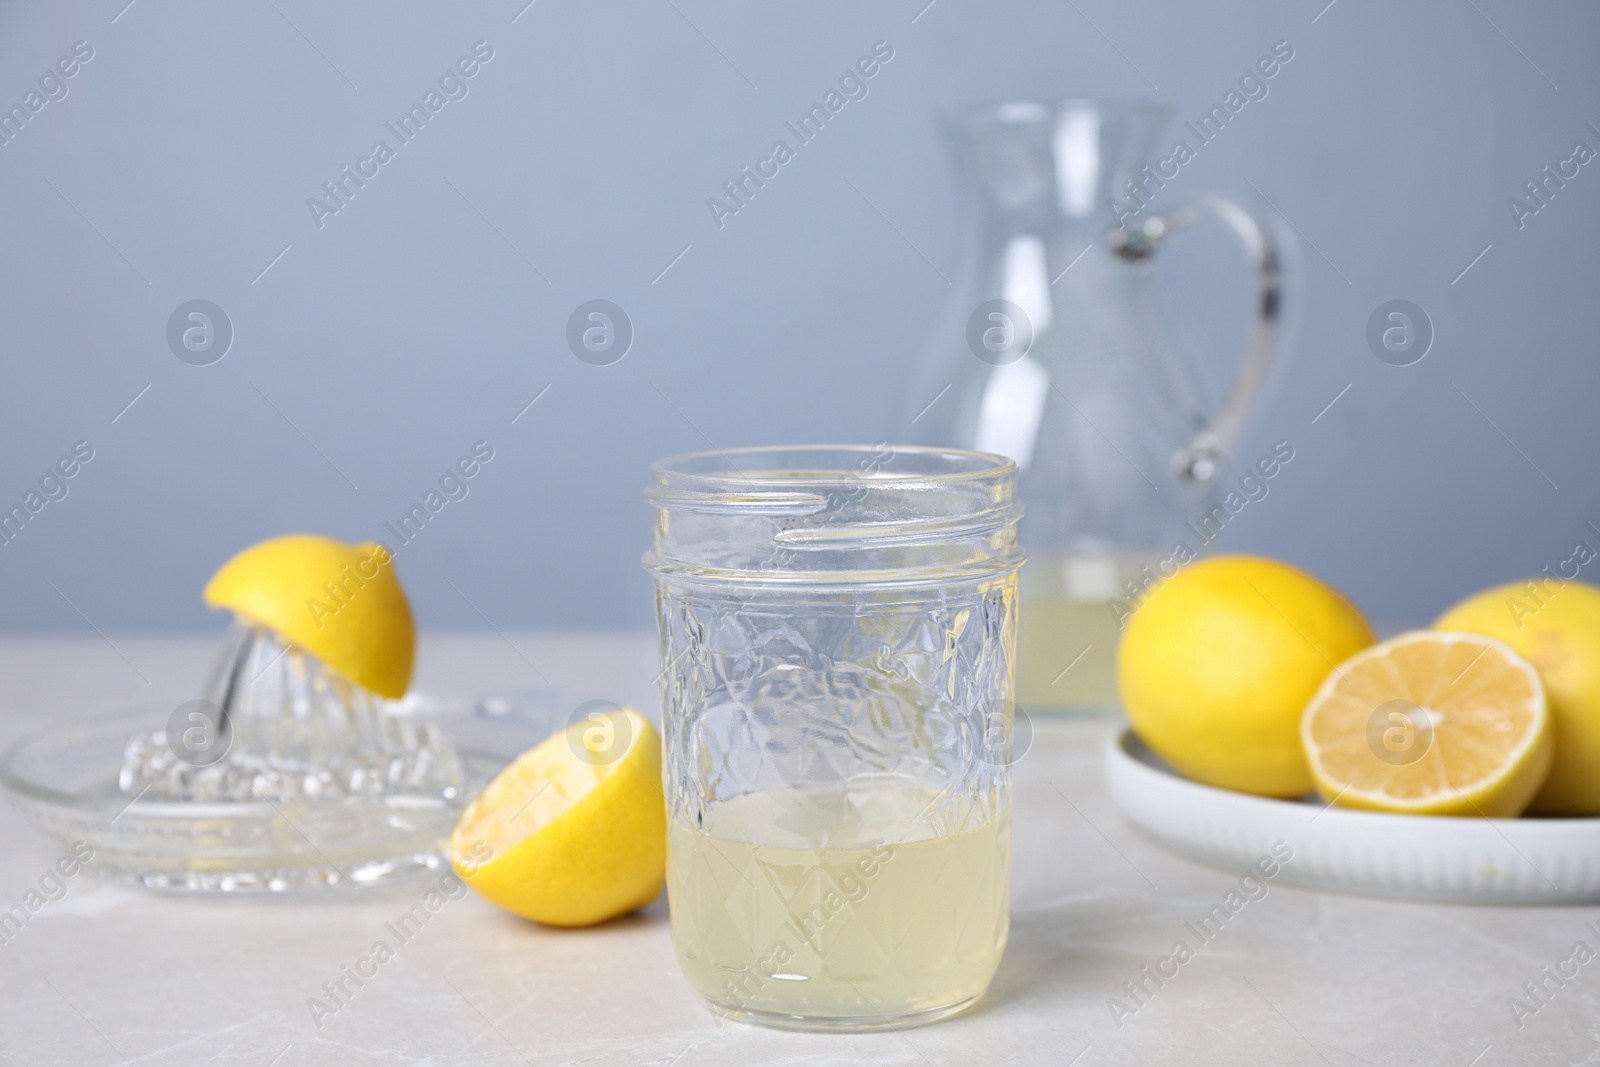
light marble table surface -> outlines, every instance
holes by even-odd
[[[906,1032],[859,1036],[786,1034],[717,1020],[699,1004],[679,975],[669,942],[664,898],[634,916],[583,932],[547,929],[513,918],[472,895],[447,905],[333,1016],[315,1022],[306,1001],[374,943],[421,889],[341,901],[179,898],[132,890],[81,875],[0,950],[0,1062],[7,1064],[202,1064],[246,1067],[383,1064],[597,1065],[872,1065],[1431,1064],[1453,1067],[1600,1062],[1600,962],[1557,984],[1542,976],[1582,942],[1600,950],[1585,921],[1600,923],[1600,909],[1426,906],[1323,894],[1272,884],[1157,990],[1137,1003],[1121,988],[1190,937],[1187,925],[1223,899],[1243,872],[1213,871],[1174,856],[1132,830],[1107,796],[1098,760],[1111,722],[1041,721],[1016,767],[1012,939],[988,996],[966,1016]],[[0,742],[57,720],[131,704],[173,705],[191,696],[209,658],[213,639],[0,640]],[[644,635],[494,634],[422,638],[416,687],[452,699],[544,685],[656,710],[654,639]],[[0,908],[20,900],[63,852],[7,805],[0,817]],[[1507,1002],[1540,980],[1550,994],[1517,1024]]]

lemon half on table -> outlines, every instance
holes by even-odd
[[[635,709],[614,709],[569,726],[520,756],[499,774],[464,811],[451,837],[450,858],[458,874],[484,898],[522,917],[558,927],[588,926],[645,906],[659,894],[665,874],[667,834],[661,775],[661,740],[651,723]]]
[[[1511,818],[1523,813],[1543,783],[1553,759],[1553,735],[1544,686],[1537,670],[1502,641],[1477,634],[1414,630],[1357,653],[1338,666],[1308,703],[1301,723],[1302,740],[1319,793],[1333,805],[1386,812]]]

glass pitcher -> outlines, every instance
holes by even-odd
[[[1025,710],[1101,711],[1116,706],[1115,649],[1120,629],[1147,591],[1208,546],[1229,518],[1219,484],[1232,447],[1277,355],[1280,312],[1280,240],[1266,223],[1230,199],[1204,194],[1159,212],[1151,201],[1175,202],[1175,193],[1160,193],[1195,153],[1183,140],[1152,165],[1147,152],[1171,109],[1158,102],[1081,99],[966,105],[947,115],[947,131],[977,208],[975,249],[940,332],[919,366],[894,439],[1008,455],[1018,464],[1031,562],[1021,577],[1016,701]],[[1208,219],[1222,222],[1238,236],[1259,272],[1258,312],[1243,362],[1229,393],[1215,412],[1208,412],[1195,375],[1159,325],[1148,278],[1154,256],[1171,232]]]

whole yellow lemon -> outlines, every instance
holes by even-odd
[[[1118,655],[1118,677],[1123,705],[1135,731],[1153,751],[1182,774],[1203,784],[1268,796],[1291,797],[1311,792],[1313,783],[1300,738],[1300,720],[1306,704],[1335,665],[1376,640],[1361,611],[1336,590],[1291,565],[1268,558],[1236,555],[1211,557],[1188,566],[1153,590],[1125,623]]]
[[[1436,629],[1473,632],[1499,638],[1535,665],[1544,681],[1554,729],[1555,749],[1553,768],[1527,811],[1535,814],[1600,815],[1600,588],[1581,582],[1542,577],[1487,589],[1454,605],[1433,623]]]

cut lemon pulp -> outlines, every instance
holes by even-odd
[[[1502,641],[1473,634],[1415,630],[1356,653],[1334,670],[1307,704],[1300,732],[1313,777],[1323,798],[1338,806],[1400,813],[1516,817],[1528,806],[1551,768],[1553,744],[1544,688],[1537,670]]]
[[[522,917],[557,926],[588,926],[641,907],[658,896],[665,872],[666,820],[661,778],[661,740],[649,720],[633,709],[613,709],[563,729],[523,754],[500,773],[464,811],[451,837],[450,858],[461,878],[488,900]]]

